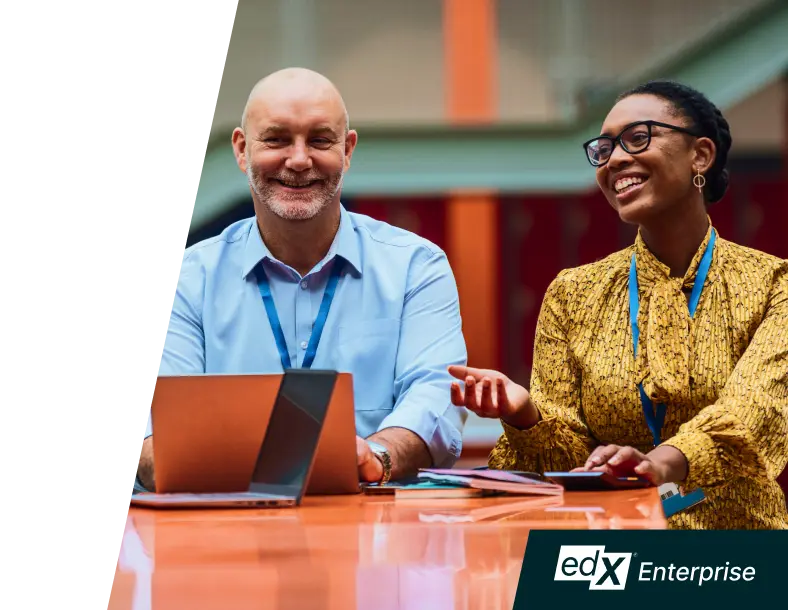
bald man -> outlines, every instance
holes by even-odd
[[[349,168],[359,135],[349,128],[347,110],[338,89],[322,75],[303,69],[286,69],[267,76],[254,87],[231,141],[239,169],[247,175],[256,217],[232,224],[216,237],[194,245],[185,251],[159,375],[279,373],[285,368],[308,367],[349,372],[353,374],[359,477],[364,482],[381,482],[410,476],[422,467],[450,467],[460,454],[465,413],[450,406],[448,366],[467,363],[455,282],[445,254],[433,244],[411,233],[346,210],[340,200],[343,177]],[[138,469],[138,483],[149,489],[156,488],[152,465],[153,439],[149,422]],[[328,313],[323,326],[315,321],[327,306]]]

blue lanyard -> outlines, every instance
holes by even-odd
[[[307,369],[311,368],[336,290],[342,269],[342,259],[335,257],[333,267],[326,286],[318,314],[315,320],[303,362],[301,367]],[[286,341],[273,299],[267,276],[260,262],[259,269],[258,286],[276,342],[283,370],[291,369],[292,365]]]
[[[716,236],[716,231],[712,229],[711,237],[699,265],[695,280],[688,304],[690,317],[694,317],[704,285],[706,281],[713,256],[713,252]],[[646,422],[653,437],[654,446],[661,444],[661,432],[665,421],[666,408],[665,404],[658,404],[655,409],[651,400],[645,392],[641,383],[639,389],[640,397]],[[629,277],[629,309],[635,358],[637,354],[637,349],[639,338],[638,316],[639,308],[639,298],[636,265],[636,254],[632,255]]]

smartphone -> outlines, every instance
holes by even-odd
[[[553,482],[562,486],[567,491],[602,491],[652,487],[651,483],[647,479],[637,476],[618,477],[604,472],[545,472],[544,476]]]

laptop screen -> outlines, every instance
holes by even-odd
[[[336,381],[337,372],[298,369],[285,371],[257,460],[249,491],[294,496],[300,500],[305,488]]]

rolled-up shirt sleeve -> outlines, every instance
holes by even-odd
[[[401,321],[399,343],[395,369],[395,408],[381,423],[378,429],[397,427],[408,429],[421,438],[429,448],[434,467],[451,467],[456,461],[462,449],[462,433],[468,412],[451,404],[450,386],[453,379],[447,371],[448,365],[466,365],[467,351],[463,336],[458,294],[455,279],[444,252],[424,249],[419,252],[409,274]]]

